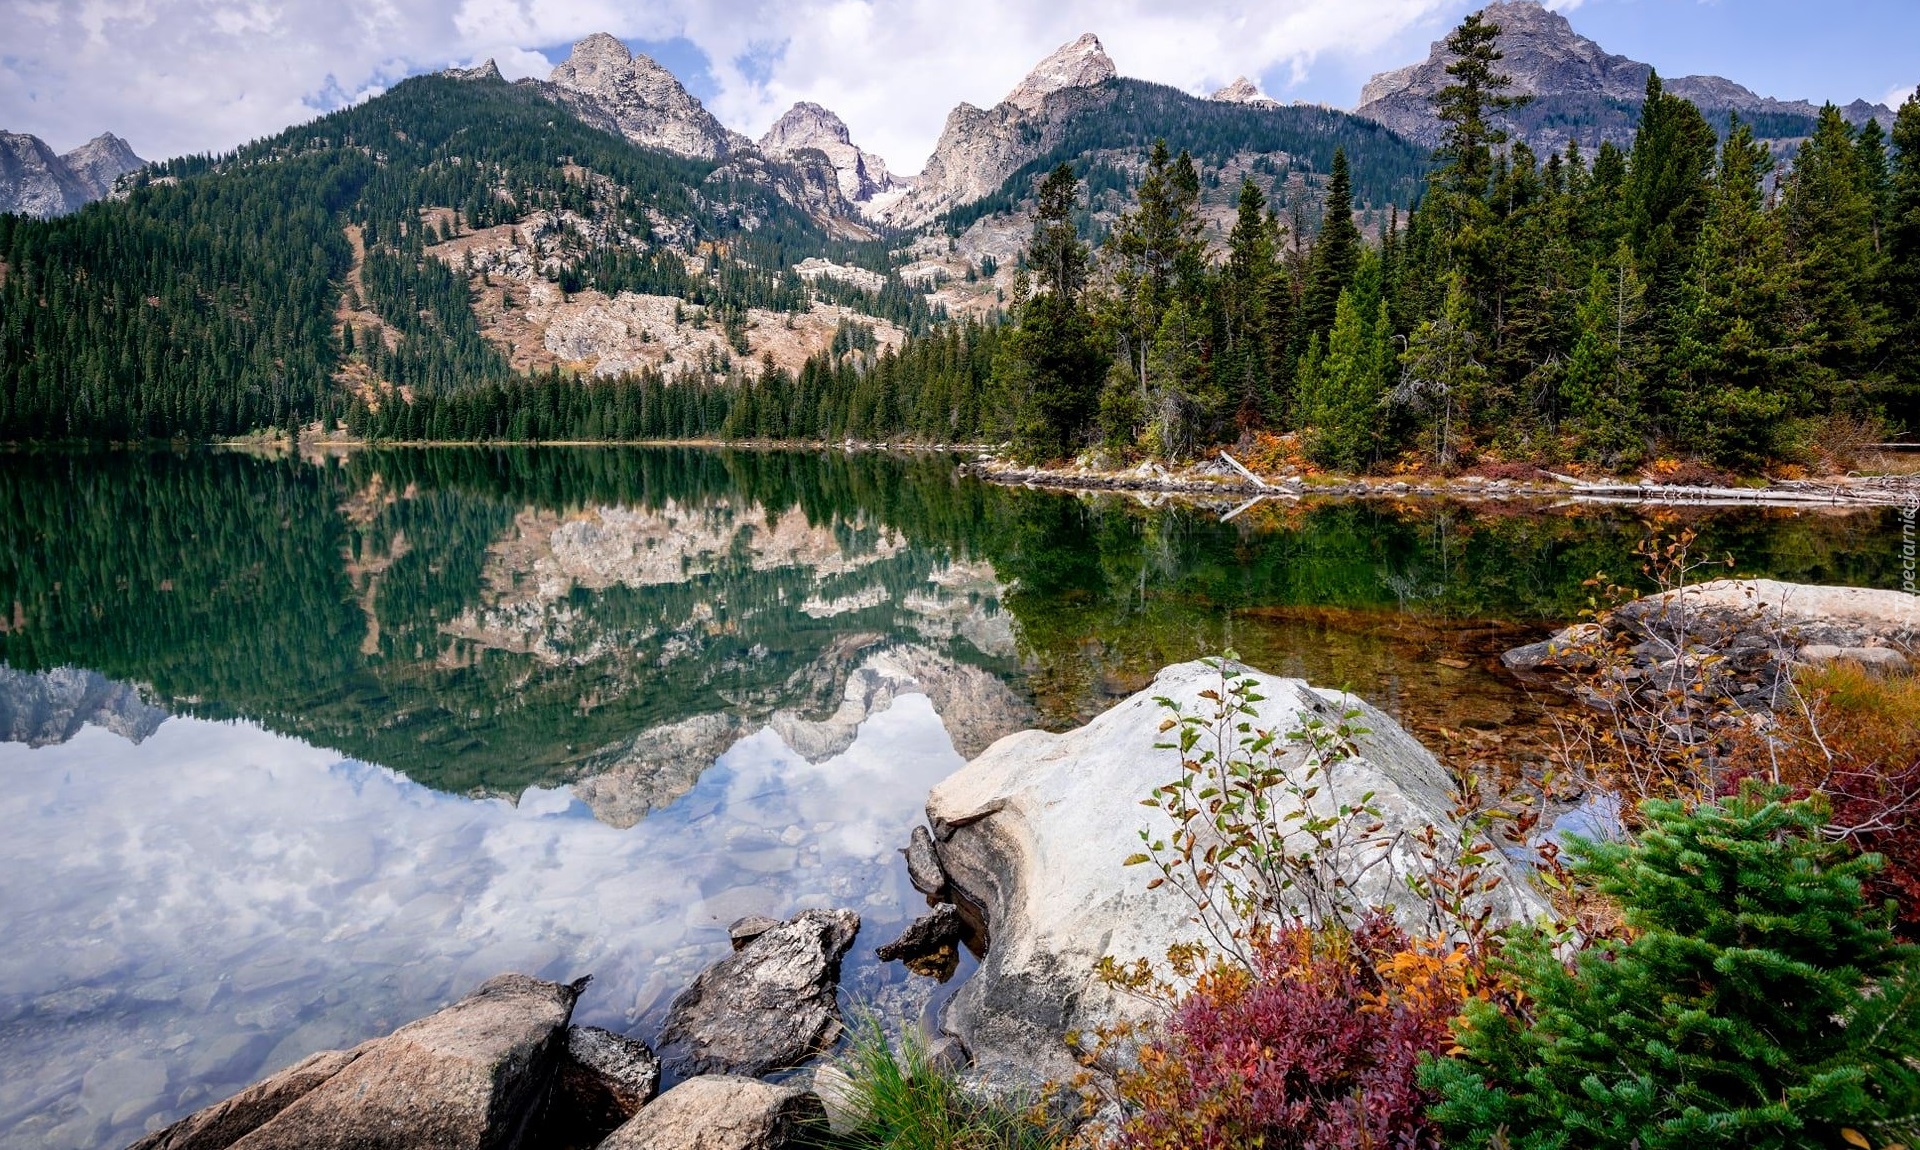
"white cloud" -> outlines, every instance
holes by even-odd
[[[1898,86],[1888,91],[1882,98],[1880,102],[1891,108],[1898,110],[1907,100],[1915,95],[1917,86],[1911,85]]]
[[[227,148],[382,90],[407,74],[495,57],[508,77],[544,74],[547,62],[534,50],[605,29],[631,41],[685,38],[707,54],[718,89],[713,108],[730,125],[756,135],[795,99],[813,99],[839,111],[860,141],[906,171],[927,155],[953,103],[993,104],[1044,54],[1085,30],[1099,33],[1123,73],[1201,92],[1241,76],[1297,77],[1325,55],[1364,55],[1435,16],[1465,7],[1459,0],[1196,0],[1176,12],[1156,0],[1070,0],[1048,5],[992,0],[961,6],[946,0],[474,0],[288,0],[275,4],[226,0],[0,0],[7,44],[0,48],[0,126],[38,133],[62,150],[111,129],[151,157]]]

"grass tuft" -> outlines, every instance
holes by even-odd
[[[856,1023],[848,1053],[839,1065],[852,1081],[844,1108],[859,1121],[855,1129],[826,1143],[849,1150],[1052,1150],[1064,1143],[1064,1136],[1035,1111],[996,1105],[967,1094],[953,1073],[932,1060],[926,1038],[914,1027],[905,1027],[896,1045],[878,1020],[869,1016]]]

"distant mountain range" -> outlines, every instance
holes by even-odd
[[[1578,34],[1566,17],[1530,0],[1503,0],[1481,10],[1486,21],[1500,27],[1501,71],[1512,78],[1511,94],[1531,96],[1529,103],[1507,115],[1508,127],[1537,151],[1559,150],[1573,137],[1591,150],[1603,139],[1622,145],[1631,141],[1652,66],[1607,52],[1594,41]],[[1363,89],[1356,114],[1376,121],[1429,147],[1440,142],[1440,126],[1430,100],[1451,81],[1445,70],[1451,59],[1442,40],[1433,44],[1427,60],[1373,76]],[[1810,102],[1763,97],[1722,76],[1661,77],[1665,91],[1692,101],[1717,124],[1724,124],[1728,113],[1739,113],[1763,140],[1793,139],[1806,135],[1821,109]],[[1890,127],[1894,112],[1884,105],[1857,100],[1841,110],[1855,126],[1873,118]]]
[[[835,112],[812,102],[797,103],[757,142],[724,125],[664,67],[604,32],[580,40],[547,79],[519,81],[592,125],[642,146],[696,159],[738,165],[735,175],[768,182],[804,211],[854,224],[917,229],[969,204],[994,196],[1012,175],[1042,155],[1056,154],[1075,122],[1111,109],[1125,85],[1096,35],[1085,34],[1048,56],[999,103],[988,109],[956,105],[925,168],[918,176],[900,176],[881,158],[859,147]],[[1509,128],[1537,150],[1559,150],[1572,137],[1587,145],[1630,142],[1651,66],[1607,51],[1575,31],[1566,17],[1530,0],[1502,0],[1482,10],[1501,30],[1502,67],[1531,102],[1508,115]],[[122,140],[108,133],[62,157],[31,135],[0,133],[0,210],[44,217],[64,214],[105,195],[119,176],[145,165]],[[1354,113],[1429,149],[1440,139],[1430,100],[1447,83],[1445,43],[1436,42],[1426,60],[1376,75],[1365,85]],[[1718,123],[1737,112],[1777,147],[1805,135],[1820,110],[1808,101],[1767,98],[1720,76],[1663,77],[1667,91],[1694,101]],[[1208,99],[1246,111],[1281,113],[1289,110],[1243,77]],[[1284,171],[1292,167],[1293,154],[1250,121],[1244,152]],[[1842,109],[1849,122],[1892,121],[1892,109],[1858,99]],[[474,68],[449,70],[448,76],[477,81],[501,81],[492,60]]]
[[[55,153],[44,141],[30,134],[0,131],[0,213],[12,213],[44,218],[66,214],[105,196],[120,176],[146,165],[124,140],[108,132],[63,155]]]

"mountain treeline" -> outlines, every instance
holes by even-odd
[[[1352,220],[1352,179],[1345,154],[1335,154],[1319,236],[1310,248],[1294,242],[1253,181],[1244,184],[1225,260],[1209,260],[1197,210],[1198,180],[1192,158],[1156,144],[1132,209],[1092,253],[1074,230],[1075,174],[1063,165],[1044,188],[1027,266],[994,377],[1018,447],[1029,458],[1057,457],[1095,446],[1173,456],[1253,430],[1296,432],[1315,463],[1347,470],[1393,465],[1451,468],[1476,459],[1579,460],[1619,469],[1674,452],[1741,469],[1816,458],[1830,440],[1860,441],[1920,419],[1920,99],[1903,106],[1891,139],[1874,122],[1853,130],[1830,105],[1786,172],[1737,120],[1722,137],[1698,109],[1651,80],[1632,147],[1539,156],[1495,127],[1497,114],[1513,106],[1490,24],[1472,15],[1450,37],[1452,83],[1435,100],[1446,134],[1422,202],[1369,246]]]
[[[940,326],[897,350],[879,348],[871,326],[843,321],[830,348],[810,358],[796,374],[765,360],[753,367],[734,366],[721,381],[697,384],[667,380],[654,370],[612,378],[575,380],[553,372],[375,404],[356,396],[343,418],[349,434],[372,440],[409,442],[710,440],[869,441],[905,438],[927,443],[973,443],[1002,432],[1005,422],[992,406],[1004,397],[994,383],[1003,329],[970,320]]]
[[[392,386],[430,393],[505,382],[511,375],[504,357],[480,337],[466,275],[425,250],[450,236],[547,212],[592,221],[568,232],[566,258],[547,273],[568,290],[667,286],[726,317],[751,306],[805,299],[793,262],[834,248],[815,222],[762,183],[728,178],[713,165],[646,149],[587,125],[527,89],[501,83],[424,75],[378,98],[217,157],[187,157],[148,168],[133,194],[52,221],[0,215],[0,437],[7,440],[205,438],[340,417],[350,398],[332,379],[343,366],[361,362]],[[344,295],[350,307],[374,310],[394,337],[391,346],[340,330],[336,317]],[[727,257],[709,257],[709,277],[694,284],[677,254],[723,240]],[[864,297],[848,300],[927,323],[925,304]],[[363,299],[349,281],[355,257],[347,227],[358,226],[365,249]],[[655,234],[655,220],[672,223],[672,243]]]
[[[1085,241],[1083,184],[1064,162],[1039,186],[1035,228],[1002,325],[951,324],[880,353],[855,324],[799,373],[743,366],[715,385],[691,388],[652,375],[567,386],[526,378],[349,412],[349,429],[374,438],[410,440],[915,439],[930,442],[1011,442],[1028,459],[1058,458],[1088,449],[1173,457],[1254,432],[1294,433],[1310,460],[1333,469],[1456,467],[1476,462],[1576,460],[1623,470],[1671,453],[1742,471],[1804,459],[1920,422],[1920,101],[1903,107],[1890,144],[1875,123],[1853,130],[1829,107],[1788,172],[1735,120],[1722,132],[1653,79],[1633,146],[1535,157],[1524,143],[1507,144],[1494,121],[1509,105],[1490,26],[1471,18],[1454,36],[1456,82],[1439,97],[1448,136],[1421,203],[1369,245],[1354,222],[1352,173],[1343,150],[1334,152],[1317,239],[1302,244],[1249,179],[1222,259],[1210,254],[1198,208],[1201,180],[1192,156],[1155,144],[1129,210],[1094,249]]]

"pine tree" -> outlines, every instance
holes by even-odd
[[[1676,442],[1723,465],[1756,469],[1775,456],[1782,417],[1800,407],[1798,350],[1791,328],[1792,280],[1778,219],[1763,207],[1761,184],[1773,164],[1768,148],[1753,141],[1749,127],[1737,121],[1723,149],[1712,198],[1691,274],[1683,290],[1669,359],[1671,388],[1668,400]]]
[[[1350,173],[1344,150],[1336,150],[1329,180],[1319,235],[1313,244],[1298,324],[1299,336],[1326,335],[1333,326],[1338,297],[1350,285],[1363,246],[1361,234],[1353,221]]]
[[[1836,406],[1859,408],[1879,366],[1878,355],[1889,326],[1880,299],[1881,257],[1875,246],[1875,212],[1869,176],[1863,171],[1852,132],[1835,106],[1825,105],[1814,133],[1801,148],[1787,182],[1781,205],[1790,255],[1794,262],[1801,305],[1808,320],[1800,331],[1814,382]]]
[[[1078,182],[1070,165],[1062,164],[1048,176],[1041,188],[1026,265],[1038,274],[1040,290],[1026,299],[1023,283],[1016,330],[1004,342],[999,385],[1015,399],[1013,435],[1016,449],[1025,458],[1045,460],[1075,450],[1090,438],[1108,363],[1092,319],[1080,299],[1086,280],[1088,256],[1071,219],[1078,201]],[[890,431],[899,421],[883,414],[879,424]]]
[[[1393,393],[1394,403],[1412,410],[1429,422],[1433,439],[1435,465],[1444,470],[1452,469],[1461,450],[1461,439],[1487,381],[1487,371],[1476,355],[1480,340],[1473,328],[1464,274],[1456,273],[1448,279],[1444,305],[1439,315],[1422,323],[1412,334],[1400,359],[1402,378]]]
[[[1611,267],[1595,267],[1575,322],[1578,336],[1560,383],[1571,426],[1579,437],[1583,456],[1615,467],[1637,463],[1643,454],[1642,394],[1645,374],[1646,291],[1624,246]]]
[[[1492,123],[1489,116],[1525,102],[1505,94],[1513,80],[1496,69],[1504,54],[1496,46],[1501,27],[1486,21],[1482,12],[1469,14],[1444,43],[1451,60],[1446,69],[1452,81],[1433,97],[1434,112],[1442,124],[1442,143],[1435,156],[1444,163],[1434,178],[1439,187],[1463,199],[1482,199],[1487,195],[1494,149],[1507,140],[1507,134]]]
[[[1456,1033],[1460,1054],[1429,1064],[1421,1078],[1443,1098],[1431,1112],[1462,1145],[1487,1146],[1497,1135],[1516,1150],[1794,1150],[1812,1146],[1882,1145],[1910,1137],[1920,1105],[1920,950],[1896,944],[1887,927],[1888,911],[1866,905],[1861,882],[1880,863],[1823,834],[1830,813],[1823,797],[1795,800],[1751,785],[1742,795],[1689,810],[1679,802],[1644,803],[1647,824],[1636,844],[1575,843],[1575,869],[1619,905],[1631,938],[1589,946],[1567,967],[1540,932],[1512,938],[1500,965],[1514,996],[1514,1013],[1471,999]]]
[[[1888,414],[1910,432],[1920,432],[1920,91],[1900,107],[1892,134],[1894,146],[1885,249],[1887,258],[1882,297],[1896,323],[1889,341],[1889,359],[1895,382],[1887,396]]]

